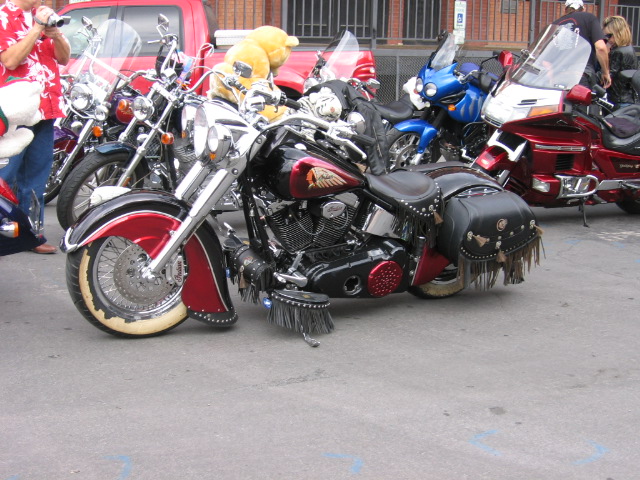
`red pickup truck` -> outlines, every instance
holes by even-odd
[[[59,10],[58,14],[70,16],[70,22],[61,28],[71,43],[72,55],[81,53],[85,45],[75,33],[82,28],[82,16],[88,17],[96,27],[106,20],[112,18],[120,19],[132,26],[142,38],[143,46],[137,57],[130,66],[137,70],[151,68],[155,65],[155,59],[158,52],[158,45],[146,43],[151,40],[157,40],[156,21],[158,14],[162,12],[170,21],[170,32],[177,34],[180,40],[180,48],[188,56],[196,57],[202,44],[207,42],[214,43],[213,24],[202,0],[94,0],[71,3]],[[316,50],[309,47],[295,47],[285,65],[279,69],[275,82],[290,98],[296,98],[303,92],[303,83],[316,61]],[[361,51],[357,69],[353,76],[366,81],[376,76],[374,55],[369,51]],[[212,55],[201,61],[207,66],[212,66],[222,61],[226,51],[225,46],[219,46]],[[204,94],[209,87],[206,81],[199,93]]]

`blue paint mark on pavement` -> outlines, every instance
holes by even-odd
[[[490,435],[498,433],[498,430],[490,430],[485,432],[484,432],[474,436],[469,442],[473,445],[478,447],[491,454],[495,456],[500,456],[501,454],[500,452],[479,441]]]
[[[588,442],[595,448],[596,452],[590,457],[585,459],[579,460],[574,462],[574,465],[581,465],[594,462],[595,461],[602,457],[606,453],[610,451],[607,448],[592,441]]]
[[[114,455],[112,456],[105,456],[104,458],[109,460],[113,460],[122,461],[123,465],[122,471],[118,480],[124,480],[128,478],[130,474],[132,469],[132,465],[131,458],[127,456],[123,455]]]
[[[581,242],[581,240],[579,239],[568,239],[563,242],[571,245],[575,245]]]
[[[355,456],[350,455],[338,454],[328,453],[324,453],[325,457],[341,459],[352,459],[353,461],[350,471],[351,473],[355,474],[359,473],[363,466],[363,461]]]
[[[621,242],[613,242],[612,245],[618,248],[625,248],[625,244]]]

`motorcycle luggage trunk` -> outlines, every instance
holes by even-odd
[[[507,190],[481,195],[461,195],[451,198],[447,203],[437,240],[438,250],[456,266],[467,284],[473,282],[477,285],[493,286],[500,270],[505,274],[504,283],[520,283],[526,270],[530,269],[532,260],[537,264],[539,260],[539,253],[541,229],[537,226],[535,217],[529,206],[517,195]]]

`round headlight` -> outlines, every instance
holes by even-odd
[[[109,111],[107,107],[103,105],[98,105],[95,110],[94,113],[95,119],[101,122],[107,121],[106,120],[108,116],[109,112]]]
[[[182,134],[183,138],[191,138],[194,120],[197,107],[193,105],[187,104],[183,106],[181,114],[181,126]]]
[[[207,145],[211,160],[217,161],[222,160],[230,150],[232,142],[232,136],[230,131],[227,127],[217,124],[215,124],[209,128],[207,139]]]
[[[432,97],[436,95],[437,91],[437,86],[433,83],[427,83],[424,87],[424,92],[427,97]]]
[[[90,107],[93,102],[93,96],[91,91],[87,85],[82,84],[78,84],[73,86],[70,92],[69,97],[72,105],[74,109],[80,110],[84,110]]]
[[[145,97],[137,97],[134,101],[132,105],[133,114],[138,121],[144,121],[148,119],[152,116],[154,112],[154,108],[153,104],[149,98]]]
[[[193,126],[193,140],[194,152],[199,159],[204,154],[207,147],[207,142],[209,126],[208,124],[206,112],[204,107],[199,107],[196,111]]]

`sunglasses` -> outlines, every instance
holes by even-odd
[[[613,34],[609,33],[610,34],[605,34],[605,39],[608,40],[612,38]]]

